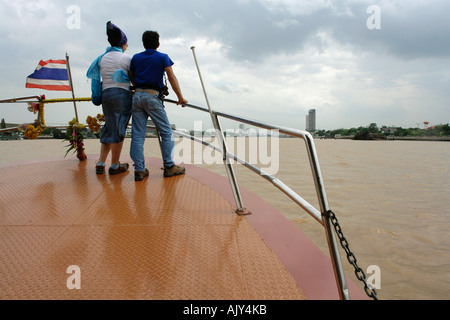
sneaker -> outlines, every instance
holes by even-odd
[[[129,167],[128,163],[123,163],[125,164],[119,164],[119,167],[117,169],[109,168],[109,174],[112,175],[113,175],[125,172],[127,171]]]
[[[143,171],[135,171],[135,181],[141,181],[146,177],[149,175],[149,171],[146,167],[145,171],[141,172]]]
[[[182,167],[175,165],[171,166],[173,167],[169,167],[171,168],[164,167],[164,177],[170,177],[183,174],[185,173],[185,169],[186,168]]]
[[[96,174],[103,174],[105,170],[105,166],[97,165],[96,166]]]

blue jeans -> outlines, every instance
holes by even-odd
[[[146,129],[148,117],[152,119],[161,137],[161,149],[164,166],[169,167],[173,166],[174,141],[173,132],[162,102],[157,96],[142,92],[136,92],[133,97],[132,110],[132,138],[130,150],[130,155],[134,163],[134,169],[141,172],[145,170],[145,165],[144,148]]]

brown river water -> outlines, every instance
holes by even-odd
[[[366,272],[369,266],[378,266],[380,271],[378,298],[384,300],[446,300],[450,298],[450,143],[425,141],[363,141],[341,140],[315,140],[316,147],[330,208],[336,213],[345,236],[361,268]],[[256,138],[228,138],[241,158],[252,160],[251,153],[258,152],[257,162],[315,207],[319,207],[304,142],[299,139],[289,139],[259,140],[269,144],[269,153],[258,144]],[[255,193],[275,207],[307,235],[328,256],[327,245],[323,227],[277,188],[243,166],[238,164],[234,166],[239,185]],[[36,140],[0,141],[0,165],[23,161],[64,156],[66,143],[57,140]],[[203,167],[226,176],[223,164],[218,161],[213,162],[206,156],[212,154],[194,146],[189,150],[187,140],[177,141],[175,159]],[[145,156],[161,158],[157,139],[147,139],[145,146]],[[354,275],[353,267],[348,263],[343,249],[341,253],[347,277],[362,287]],[[87,155],[99,154],[99,140],[85,140]],[[130,139],[125,139],[123,154],[129,156]],[[243,146],[241,157],[238,148]]]

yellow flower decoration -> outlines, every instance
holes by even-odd
[[[90,129],[95,132],[98,132],[101,126],[100,122],[101,123],[102,123],[106,120],[105,119],[103,114],[97,114],[97,116],[95,117],[88,116],[86,120],[87,123],[89,128]]]
[[[41,126],[34,127],[36,126],[29,124],[24,134],[25,137],[31,140],[37,139],[40,134],[41,134],[43,130]]]
[[[70,126],[73,126],[76,122],[77,124],[77,119],[75,118],[73,118],[69,123]]]

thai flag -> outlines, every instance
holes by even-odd
[[[29,75],[26,80],[26,88],[38,88],[47,90],[62,91],[71,91],[66,63],[66,60],[50,60],[44,61],[40,60],[39,64],[33,74]]]

